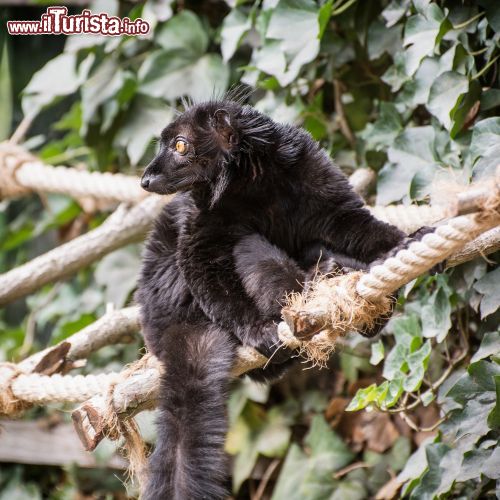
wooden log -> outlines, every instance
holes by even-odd
[[[97,461],[95,455],[83,450],[71,424],[67,423],[60,423],[54,426],[50,426],[40,421],[22,421],[0,420],[0,427],[2,431],[0,435],[0,462],[10,462],[28,464],[63,466],[68,466],[76,464],[81,467],[100,467],[104,466],[116,469],[127,469],[127,463],[121,456],[116,453],[104,464]]]

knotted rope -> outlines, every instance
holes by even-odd
[[[0,199],[19,196],[32,191],[45,191],[68,194],[75,198],[92,197],[104,200],[128,202],[137,202],[145,198],[148,194],[141,187],[137,177],[120,174],[94,172],[61,166],[55,167],[45,164],[29,154],[23,149],[8,142],[0,143]]]

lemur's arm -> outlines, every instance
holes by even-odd
[[[366,263],[370,263],[382,257],[394,248],[403,248],[408,241],[404,232],[393,226],[377,219],[360,203],[344,203],[342,207],[334,205],[333,209],[326,206],[319,211],[317,218],[318,230],[322,239],[328,243],[334,251],[338,251]]]
[[[211,224],[206,224],[202,219],[195,222],[196,227],[189,228],[180,239],[178,261],[183,275],[194,298],[207,317],[213,322],[233,332],[241,343],[255,348],[275,362],[287,361],[291,353],[278,348],[277,324],[280,318],[274,314],[263,314],[252,299],[246,292],[241,279],[236,270],[233,253],[233,249],[243,235],[240,228],[227,227],[221,220],[219,224],[214,224],[212,215]],[[268,291],[274,293],[271,286]],[[262,290],[263,295],[267,292]]]

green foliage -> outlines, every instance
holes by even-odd
[[[302,124],[327,150],[346,173],[367,166],[377,171],[377,187],[371,199],[380,204],[425,202],[431,193],[441,202],[440,186],[463,184],[492,175],[500,158],[499,71],[500,15],[495,0],[475,2],[414,0],[283,0],[211,2],[178,2],[149,0],[135,4],[130,12],[115,0],[97,1],[92,10],[144,18],[153,26],[150,35],[135,37],[70,36],[61,52],[33,75],[22,95],[22,110],[35,122],[53,123],[26,142],[45,162],[78,166],[82,161],[92,170],[133,173],[151,157],[154,137],[173,116],[181,98],[206,99],[242,82],[256,89],[251,103],[277,120]],[[272,499],[360,499],[373,497],[398,471],[403,494],[414,499],[446,497],[482,498],[493,493],[499,484],[500,371],[499,288],[498,254],[489,262],[479,259],[436,277],[423,277],[403,289],[396,313],[378,340],[350,337],[334,361],[337,381],[323,384],[322,374],[294,373],[295,388],[281,384],[270,391],[241,380],[233,390],[229,407],[230,430],[226,449],[234,455],[233,487],[236,498],[247,498],[259,469],[281,465],[267,480],[266,492]],[[120,308],[130,300],[139,264],[139,246],[129,246],[114,253],[65,283],[46,287],[22,304],[13,305],[0,314],[0,350],[2,359],[11,359],[60,340],[97,318],[109,302]],[[49,195],[41,203],[35,198],[0,204],[0,270],[6,270],[102,222],[104,215],[85,212],[73,199]],[[5,136],[11,116],[12,61],[5,38],[0,38],[0,98],[3,103],[0,136]],[[106,347],[90,360],[87,369],[124,364],[136,357],[138,343],[122,348]],[[2,495],[42,495],[29,480],[23,484],[16,478],[2,481]],[[403,414],[413,430],[387,432]],[[422,443],[420,430],[430,426],[433,436]],[[361,419],[368,416],[383,427],[372,427]],[[424,425],[419,419],[422,414],[434,417]],[[335,411],[339,404],[355,413]],[[25,331],[35,333],[31,342],[26,340]],[[307,386],[307,376],[317,377]]]
[[[408,482],[404,492],[412,498],[432,498],[449,493],[457,483],[463,483],[479,477],[494,480],[500,479],[500,449],[498,437],[500,398],[499,400],[500,367],[497,363],[486,360],[491,347],[498,355],[499,341],[499,334],[497,332],[486,335],[475,362],[471,363],[466,371],[446,389],[440,391],[439,404],[448,409],[447,420],[441,426],[441,432],[434,442],[425,447],[425,458],[419,449],[413,458],[421,464],[417,471],[411,460],[401,473],[400,479]]]

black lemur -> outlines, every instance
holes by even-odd
[[[318,265],[323,271],[335,266],[362,269],[405,241],[405,235],[398,229],[374,218],[351,188],[346,178],[308,133],[296,126],[279,124],[251,107],[224,100],[193,105],[162,131],[159,152],[145,170],[141,183],[146,190],[160,194],[179,193],[163,210],[147,243],[136,299],[141,309],[141,319],[147,347],[166,365],[161,382],[157,446],[150,459],[149,479],[144,496],[147,500],[173,499],[178,500],[222,499],[226,493],[227,466],[223,446],[226,429],[225,407],[230,373],[238,345],[252,346],[272,360],[265,369],[254,370],[249,375],[261,381],[278,377],[290,363],[290,351],[278,349],[277,324],[280,320],[280,302],[286,292],[299,291]]]

